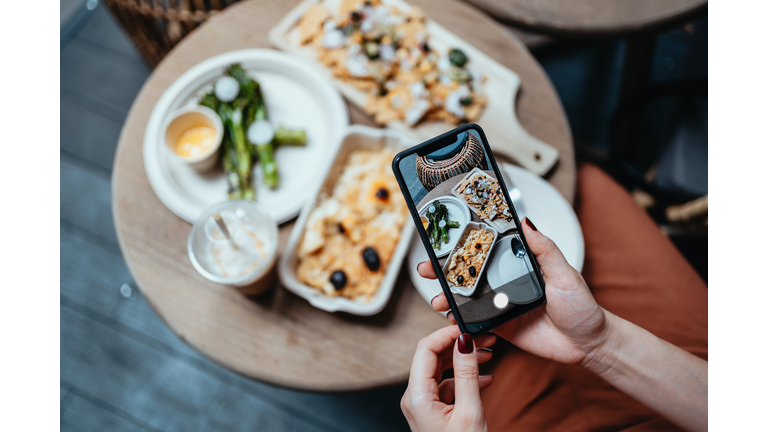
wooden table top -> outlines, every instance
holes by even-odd
[[[622,35],[667,26],[684,20],[693,15],[706,10],[708,0],[464,0],[483,10],[498,20],[538,32],[565,35]]]
[[[237,49],[268,47],[267,33],[272,26],[297,4],[297,0],[277,2],[254,0],[237,4],[216,15],[187,37],[158,65],[135,100],[122,131],[113,169],[113,209],[118,237],[125,260],[138,287],[161,318],[184,340],[212,360],[240,373],[277,385],[306,390],[323,391],[361,390],[407,381],[413,353],[419,339],[447,324],[417,293],[403,268],[391,300],[383,312],[373,317],[357,317],[341,313],[331,314],[317,309],[280,286],[263,297],[247,298],[232,288],[210,282],[195,271],[187,255],[186,244],[191,225],[176,216],[161,203],[151,188],[143,166],[142,150],[144,130],[153,107],[166,89],[190,67],[212,56]],[[560,161],[548,179],[572,203],[575,185],[575,162],[570,131],[561,105],[547,77],[523,44],[513,38],[500,26],[478,11],[455,0],[418,0],[411,2],[423,8],[429,16],[519,74],[522,81],[517,103],[518,118],[527,131],[560,150]],[[278,253],[282,252],[294,224],[290,221],[280,227]],[[374,126],[371,120],[357,108],[350,107],[352,122]]]

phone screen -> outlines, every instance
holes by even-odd
[[[450,293],[449,302],[462,330],[475,334],[487,331],[544,303],[544,286],[540,273],[519,227],[519,220],[509,199],[504,179],[500,174],[488,144],[479,126],[470,123],[399,154],[393,163],[394,170],[417,225],[418,230],[445,292]]]

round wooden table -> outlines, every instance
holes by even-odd
[[[673,25],[705,10],[707,6],[707,0],[464,0],[483,10],[498,20],[536,32],[567,36],[624,35]]]
[[[263,297],[247,298],[232,288],[209,282],[195,271],[187,255],[186,244],[191,225],[176,216],[161,203],[150,186],[143,166],[142,151],[144,131],[151,111],[163,92],[186,70],[205,59],[228,51],[258,47],[268,47],[267,34],[272,26],[297,4],[296,0],[279,2],[254,0],[235,5],[216,15],[182,41],[156,68],[134,102],[121,134],[113,174],[113,209],[118,236],[124,257],[136,283],[159,316],[184,340],[212,360],[242,374],[277,385],[312,391],[341,391],[360,390],[404,382],[408,378],[412,357],[418,340],[448,323],[417,294],[403,267],[392,298],[384,311],[372,318],[322,312],[280,286]],[[527,131],[560,150],[560,161],[548,178],[572,203],[575,184],[575,162],[570,131],[561,105],[547,77],[522,43],[511,38],[503,28],[478,11],[455,0],[423,0],[412,2],[423,8],[429,16],[516,72],[522,81],[517,104],[518,117]],[[352,121],[373,126],[371,120],[358,109],[350,107]],[[279,239],[283,248],[294,224],[290,222],[280,226]]]

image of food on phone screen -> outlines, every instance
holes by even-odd
[[[442,272],[465,324],[486,322],[508,312],[516,306],[529,304],[541,298],[543,291],[533,270],[533,263],[521,240],[519,227],[515,223],[511,209],[478,133],[475,129],[467,129],[450,138],[448,143],[426,154],[411,153],[400,160],[398,168],[408,190],[406,196],[412,200],[433,251],[441,266],[435,273]]]

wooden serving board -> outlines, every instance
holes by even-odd
[[[558,150],[536,138],[523,129],[515,114],[515,98],[520,85],[520,76],[432,20],[428,18],[425,26],[430,35],[430,45],[441,52],[446,52],[448,48],[458,48],[465,52],[472,63],[487,76],[483,91],[488,97],[489,101],[477,122],[483,129],[494,152],[512,159],[527,169],[541,176],[547,174],[556,163],[559,157]],[[332,76],[331,71],[318,61],[314,47],[300,44],[298,22],[309,7],[320,2],[320,0],[305,0],[287,14],[269,33],[269,42],[276,47],[302,57],[310,62],[326,75],[330,77],[345,97],[360,108],[364,107],[368,95],[359,89]],[[411,134],[416,141],[426,140],[451,129],[456,126],[445,122],[421,122],[414,127],[409,127],[404,121],[390,121],[385,126]],[[412,6],[400,0],[383,0],[383,3],[394,5],[406,12]]]

